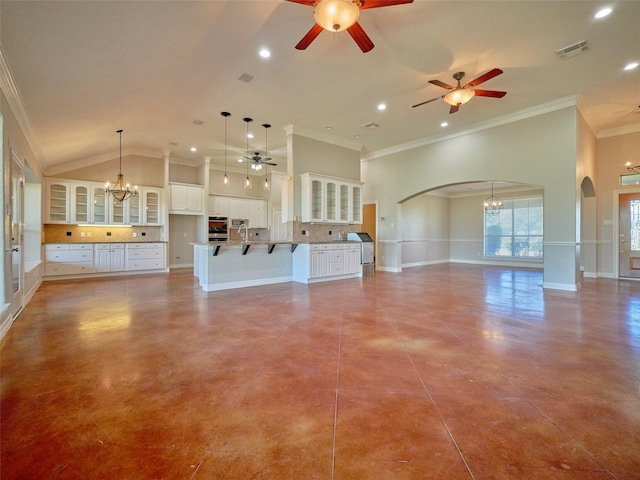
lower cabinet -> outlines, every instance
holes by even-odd
[[[95,261],[95,269],[96,273],[122,271],[125,269],[124,255],[125,245],[124,243],[101,243],[94,245]]]
[[[45,244],[45,276],[74,275],[90,274],[94,272],[94,255],[93,244]]]
[[[67,244],[61,243],[44,245],[45,257],[44,277],[75,276],[85,276],[115,272],[153,270],[160,270],[165,269],[165,244],[161,242],[155,243],[97,243]]]
[[[165,269],[165,245],[162,243],[131,243],[126,245],[126,271]]]
[[[360,257],[360,244],[343,243],[309,244],[299,244],[294,252],[293,267],[293,280],[298,282],[307,283],[318,281],[332,280],[340,278],[359,276],[361,272]]]

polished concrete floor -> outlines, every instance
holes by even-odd
[[[44,283],[5,337],[1,349],[1,479],[588,479],[640,479],[640,282],[585,278],[579,293],[543,291],[541,271],[462,265],[442,265],[407,269],[401,274],[379,273],[372,277],[307,285],[291,283],[213,293],[202,293],[189,270],[153,275]]]

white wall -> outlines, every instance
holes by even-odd
[[[448,198],[432,194],[423,194],[415,197],[402,204],[400,238],[402,242],[402,266],[406,267],[448,262],[450,257],[450,202]]]
[[[546,287],[573,290],[579,287],[576,222],[577,206],[576,192],[577,108],[567,107],[558,110],[510,123],[367,160],[362,164],[362,178],[365,183],[364,203],[378,202],[378,216],[387,219],[378,223],[379,255],[382,269],[401,270],[401,247],[398,241],[398,204],[413,196],[436,187],[451,184],[476,181],[499,180],[538,186],[544,188],[545,226],[544,282]]]

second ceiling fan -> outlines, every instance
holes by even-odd
[[[413,0],[300,0],[286,0],[292,2],[314,7],[314,19],[316,23],[294,48],[301,50],[305,50],[318,35],[325,29],[332,32],[338,32],[346,30],[364,53],[374,49],[374,44],[357,21],[359,16],[360,10],[412,3]]]
[[[430,80],[429,83],[450,90],[447,94],[413,105],[413,108],[429,103],[441,98],[446,102],[451,105],[450,114],[457,112],[460,106],[470,100],[475,96],[480,96],[496,98],[501,98],[505,96],[507,92],[501,91],[473,89],[478,85],[503,73],[501,69],[495,68],[463,85],[462,87],[461,82],[466,72],[457,72],[452,76],[458,82],[455,87],[438,80]]]

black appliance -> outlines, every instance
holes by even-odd
[[[208,242],[226,242],[228,239],[228,217],[222,217],[210,216],[208,222]]]

